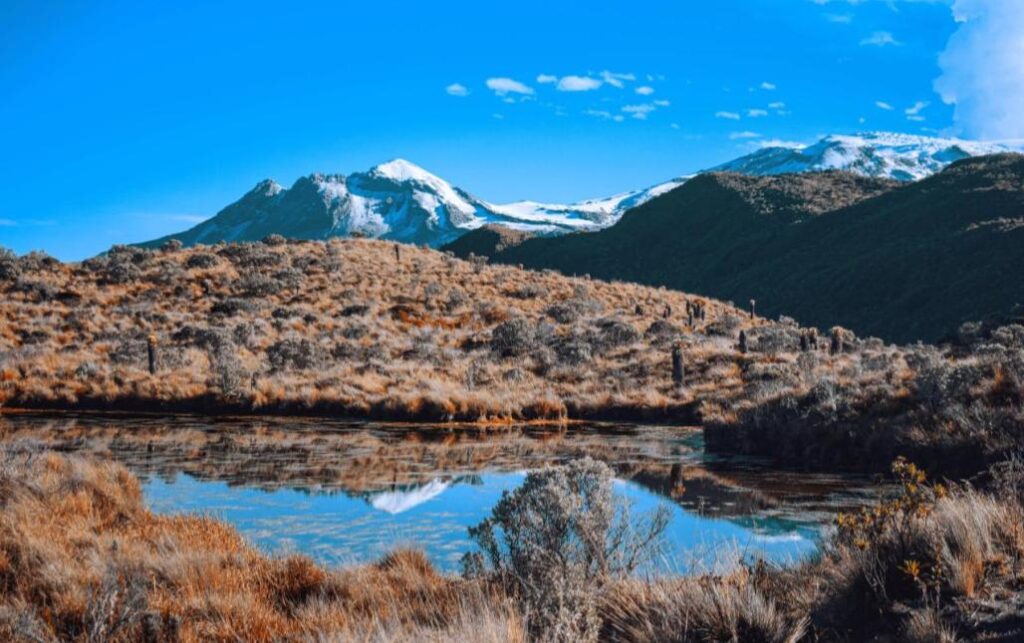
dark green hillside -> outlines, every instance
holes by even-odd
[[[782,313],[821,327],[844,325],[863,335],[877,335],[893,341],[934,340],[955,330],[964,320],[1006,315],[1024,296],[1024,244],[1024,155],[1007,154],[961,160],[934,176],[906,186],[837,172],[763,177],[720,174],[700,175],[681,187],[626,214],[615,227],[596,233],[530,240],[493,255],[497,261],[667,286],[743,303],[757,298],[759,312],[774,316]]]

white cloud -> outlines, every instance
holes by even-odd
[[[785,103],[780,101],[776,101],[768,104],[768,107],[772,109],[784,109],[786,105]]]
[[[653,101],[653,104],[659,107],[667,107],[671,104],[669,100],[665,99],[659,99]]]
[[[740,115],[735,112],[723,111],[719,111],[715,113],[715,117],[718,118],[733,120],[740,120]]]
[[[852,23],[853,16],[849,14],[831,14],[824,14],[825,19],[830,22],[834,23],[843,24],[848,24]]]
[[[560,91],[576,92],[581,91],[589,91],[597,89],[602,85],[602,81],[594,78],[571,75],[560,78],[556,88]]]
[[[791,149],[802,149],[808,146],[806,144],[799,142],[776,139],[766,139],[758,142],[759,147],[763,148],[772,147],[779,147]]]
[[[617,88],[622,88],[625,81],[634,81],[636,78],[634,74],[630,73],[616,73],[605,70],[600,73],[601,78],[603,82]]]
[[[676,123],[672,122],[670,125],[671,128],[676,130],[680,129],[680,126]]]
[[[917,101],[914,105],[906,109],[905,112],[908,115],[916,115],[920,113],[923,109],[927,107],[931,103],[924,101]]]
[[[774,90],[776,89],[776,85],[772,83],[765,81],[760,84],[760,88],[764,90]]]
[[[902,44],[894,38],[894,37],[890,32],[882,31],[876,31],[869,36],[861,40],[859,44],[862,46],[875,46],[882,47],[890,45],[896,46]]]
[[[619,114],[613,114],[605,110],[588,109],[583,114],[607,120],[612,120],[616,122],[624,122],[624,117]]]
[[[532,87],[513,79],[505,77],[498,77],[494,78],[490,78],[486,80],[486,86],[499,96],[504,96],[510,93],[514,93],[524,95],[533,95],[534,91]]]
[[[914,105],[904,110],[908,120],[918,122],[924,121],[925,117],[919,113],[931,103],[924,101],[917,101]]]
[[[655,105],[651,104],[637,104],[635,105],[627,105],[622,107],[622,111],[630,114],[634,119],[645,120],[650,112],[654,111],[657,109]]]
[[[747,116],[754,118],[759,117],[768,116],[768,111],[761,109],[747,109]]]
[[[168,219],[185,223],[189,223],[196,224],[205,221],[210,218],[209,216],[186,214],[181,214],[179,215],[171,215],[167,217]]]
[[[649,86],[641,86],[634,89],[635,93],[641,95],[647,96],[653,94],[655,90]]]
[[[958,134],[985,139],[1024,138],[1024,30],[1024,12],[1020,0],[955,0],[952,13],[959,25],[939,57],[939,67],[943,71],[933,86],[945,104],[954,105],[953,122]]]
[[[497,120],[504,120],[504,115],[500,113],[494,113],[493,112],[492,117]]]
[[[544,74],[541,74],[536,77],[536,82],[540,84],[552,84],[557,82],[558,80],[557,76]]]
[[[466,96],[470,93],[468,89],[463,85],[459,83],[452,83],[445,88],[445,91],[450,95],[462,97]]]
[[[883,110],[890,111],[894,109],[892,105],[886,102],[882,101],[876,101],[875,104],[877,107]]]
[[[733,132],[729,134],[730,140],[734,140],[747,139],[758,138],[762,136],[758,133],[750,131],[742,131],[740,132]]]

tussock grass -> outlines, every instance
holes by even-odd
[[[526,603],[504,583],[440,575],[419,551],[399,550],[371,565],[335,570],[324,569],[302,556],[272,557],[253,549],[230,526],[203,516],[155,516],[142,505],[137,481],[121,467],[30,449],[4,451],[0,481],[0,639],[15,641],[526,641],[531,637]],[[893,640],[1014,640],[1024,634],[1019,602],[1024,576],[1024,513],[1018,501],[964,487],[945,492],[941,487],[919,484],[868,513],[879,521],[866,542],[854,543],[843,528],[818,559],[785,570],[755,563],[722,575],[647,580],[620,578],[578,587],[593,603],[599,641],[842,641],[878,638]]]

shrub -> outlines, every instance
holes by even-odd
[[[0,246],[0,280],[14,280],[21,274],[21,270],[17,260],[17,256],[9,249]]]
[[[529,283],[523,285],[508,292],[507,294],[512,297],[525,300],[541,298],[542,297],[546,297],[548,293],[544,287],[538,284]]]
[[[618,319],[606,318],[595,322],[597,333],[595,340],[595,345],[599,350],[604,351],[634,343],[640,339],[640,334],[633,326]]]
[[[322,347],[308,339],[286,338],[271,345],[265,353],[273,371],[296,370],[305,370],[319,367],[326,360],[326,353]]]
[[[221,256],[229,257],[236,266],[249,268],[270,267],[280,265],[283,261],[282,255],[272,251],[267,247],[261,244],[246,243],[225,244],[218,252]]]
[[[668,522],[668,512],[662,509],[641,520],[631,523],[627,503],[613,494],[611,469],[603,463],[586,458],[565,465],[529,473],[521,486],[513,491],[505,491],[489,517],[468,531],[482,551],[468,554],[462,559],[467,576],[488,576],[503,584],[523,602],[533,639],[551,641],[596,641],[600,623],[597,609],[599,597],[610,581],[624,577],[649,561]]]
[[[500,357],[514,357],[524,355],[536,348],[537,344],[535,327],[524,317],[516,317],[500,323],[492,331],[490,344],[493,351]]]
[[[104,284],[121,285],[128,284],[137,281],[141,278],[142,272],[138,265],[122,258],[111,258],[107,263],[100,276],[99,281]]]
[[[460,288],[451,288],[449,291],[447,300],[445,303],[445,310],[450,314],[456,312],[465,305],[469,300],[464,291]]]
[[[287,239],[283,236],[279,234],[273,233],[266,236],[262,239],[262,243],[269,246],[276,246],[283,245],[287,243]]]
[[[183,243],[178,239],[171,238],[160,246],[160,250],[166,253],[171,253],[176,252],[182,249]]]
[[[46,282],[22,278],[18,278],[10,289],[13,292],[19,292],[24,294],[29,298],[38,302],[45,302],[52,301],[57,298],[58,292],[54,286]]]
[[[220,263],[220,258],[215,254],[207,252],[196,252],[191,254],[186,261],[186,267],[190,269],[206,269],[214,267]]]
[[[352,304],[343,308],[340,313],[341,317],[360,316],[365,315],[370,309],[369,305],[363,304]]]
[[[667,320],[662,319],[658,319],[651,324],[644,333],[644,337],[649,341],[656,343],[664,343],[672,341],[676,339],[682,335],[682,330],[677,327]]]
[[[257,304],[243,299],[232,297],[215,302],[211,308],[211,313],[215,315],[231,316],[235,316],[241,313],[251,313],[258,309]]]
[[[254,270],[249,270],[244,273],[238,283],[238,290],[242,295],[250,297],[266,297],[277,294],[282,288],[282,283],[276,279]]]
[[[235,345],[228,338],[224,341],[211,345],[208,352],[213,386],[225,397],[232,397],[239,393],[248,375],[238,357]]]

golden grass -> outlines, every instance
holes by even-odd
[[[397,551],[374,565],[336,571],[325,571],[303,556],[268,557],[247,544],[232,527],[205,516],[157,516],[143,507],[138,483],[124,468],[45,454],[34,457],[8,457],[0,481],[3,520],[0,526],[0,636],[5,640],[29,640],[32,630],[65,640],[135,641],[140,640],[211,641],[350,640],[354,637],[369,640],[444,640],[456,635],[473,641],[522,640],[522,628],[505,600],[481,585],[439,575],[420,552]]]
[[[261,269],[237,266],[224,256],[212,268],[189,268],[187,263],[195,254],[217,252],[221,245],[154,254],[140,266],[141,277],[126,284],[105,284],[101,267],[68,263],[43,270],[32,278],[77,297],[45,300],[23,292],[7,291],[0,305],[0,402],[8,406],[283,411],[439,421],[480,421],[612,417],[693,420],[697,401],[721,404],[742,392],[741,374],[727,363],[735,360],[734,338],[708,336],[707,329],[728,316],[738,328],[762,324],[729,305],[678,292],[618,282],[610,283],[501,266],[477,266],[430,249],[405,247],[397,263],[389,243],[361,238],[265,247],[280,263]],[[597,319],[617,318],[641,336],[626,346],[593,352],[593,358],[579,365],[560,364],[547,349],[508,359],[497,359],[487,346],[493,327],[516,315],[550,326],[555,338],[592,330]],[[253,323],[253,338],[232,346],[245,380],[227,394],[217,387],[216,367],[206,349],[171,336],[186,326],[232,331],[243,322]],[[314,368],[270,369],[266,349],[287,336],[310,339],[327,357]],[[685,354],[687,381],[681,390],[671,382],[671,345],[642,336],[669,309]],[[302,266],[300,287],[249,298],[238,283],[253,272],[268,278],[289,265]],[[115,360],[124,341],[153,334],[158,341],[158,374],[149,375],[144,353]],[[553,305],[581,299],[592,305],[576,322],[558,323],[545,312]],[[254,304],[257,309],[223,316],[212,311],[218,303],[233,297]],[[686,303],[701,303],[707,313],[689,328]],[[346,312],[358,305],[369,307],[365,312]],[[163,281],[159,275],[172,272],[175,278]]]
[[[498,586],[439,574],[419,551],[398,550],[375,564],[337,570],[324,569],[303,556],[269,557],[246,543],[232,527],[204,516],[156,516],[142,505],[138,481],[121,466],[35,451],[6,452],[0,475],[0,640],[21,641],[525,641],[527,628],[521,606]],[[755,563],[724,575],[616,581],[597,596],[602,641],[836,641],[895,636],[900,640],[985,640],[994,635],[1024,635],[1024,621],[1013,613],[1024,579],[1024,532],[1021,505],[964,488],[901,506],[911,511],[860,547],[834,541],[820,558],[786,570]]]

